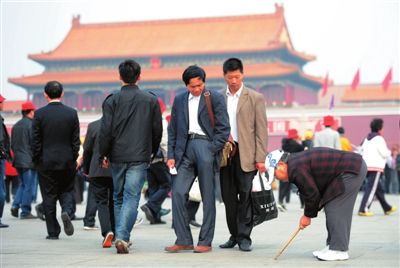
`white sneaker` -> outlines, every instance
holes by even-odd
[[[84,226],[83,229],[88,231],[93,230],[98,230],[99,228],[100,227],[93,225],[95,226]]]
[[[338,261],[350,259],[347,251],[341,251],[329,250],[324,253],[319,254],[317,257],[319,260],[326,261]]]
[[[319,257],[317,256],[328,251],[329,249],[329,245],[327,245],[327,246],[320,250],[314,251],[312,252],[314,253],[312,253],[314,257]]]
[[[134,225],[135,227],[141,224],[142,224],[143,220],[143,218],[141,217],[137,217],[136,221]]]
[[[284,212],[288,211],[287,210],[284,204],[282,204],[278,203],[277,205],[277,209],[278,207],[279,211]]]

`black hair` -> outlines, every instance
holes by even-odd
[[[224,75],[230,72],[238,70],[242,73],[243,73],[243,64],[241,60],[237,58],[228,58],[223,64],[223,71]]]
[[[47,95],[50,99],[56,99],[61,97],[63,91],[63,87],[61,83],[57,81],[49,81],[45,86],[44,90]]]
[[[375,118],[371,121],[370,126],[371,132],[376,132],[380,131],[383,127],[383,120],[380,118]]]
[[[119,72],[121,80],[125,83],[130,84],[135,84],[137,81],[141,73],[141,67],[136,61],[132,60],[126,60],[119,64]]]
[[[30,110],[21,110],[21,112],[22,116],[26,116],[27,115],[32,111],[34,110],[32,109],[28,109]]]
[[[339,134],[344,134],[345,132],[344,128],[343,127],[339,127],[337,130]]]
[[[190,79],[199,77],[204,83],[206,79],[206,74],[204,70],[200,67],[196,65],[192,65],[188,67],[187,67],[183,73],[182,75],[182,79],[186,86],[187,85],[190,83]]]

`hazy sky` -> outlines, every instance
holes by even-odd
[[[304,69],[307,74],[324,77],[327,72],[336,84],[350,84],[358,68],[361,70],[361,83],[381,83],[389,68],[393,66],[393,80],[399,82],[399,0],[393,0],[199,0],[195,1],[189,0],[107,0],[70,0],[62,1],[0,0],[1,29],[0,33],[1,47],[0,55],[1,61],[1,85],[0,92],[8,99],[23,99],[27,97],[24,90],[8,83],[7,78],[38,74],[45,70],[42,66],[27,58],[27,55],[53,50],[59,45],[70,29],[73,15],[81,14],[81,23],[147,20],[251,14],[270,13],[275,11],[274,3],[283,3],[286,21],[293,44],[297,50],[318,57],[315,61],[307,64]],[[237,36],[240,38],[240,29]]]

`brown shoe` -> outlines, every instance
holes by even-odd
[[[210,252],[212,249],[212,247],[210,246],[199,245],[195,247],[194,250],[195,253],[203,253]]]
[[[174,245],[165,247],[165,251],[172,253],[176,253],[184,250],[193,250],[193,245],[175,245],[177,244]]]

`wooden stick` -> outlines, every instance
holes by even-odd
[[[275,255],[274,259],[277,260],[278,258],[284,251],[296,236],[299,232],[301,230],[299,226],[294,233],[293,233],[289,239],[283,246],[279,252]]]

